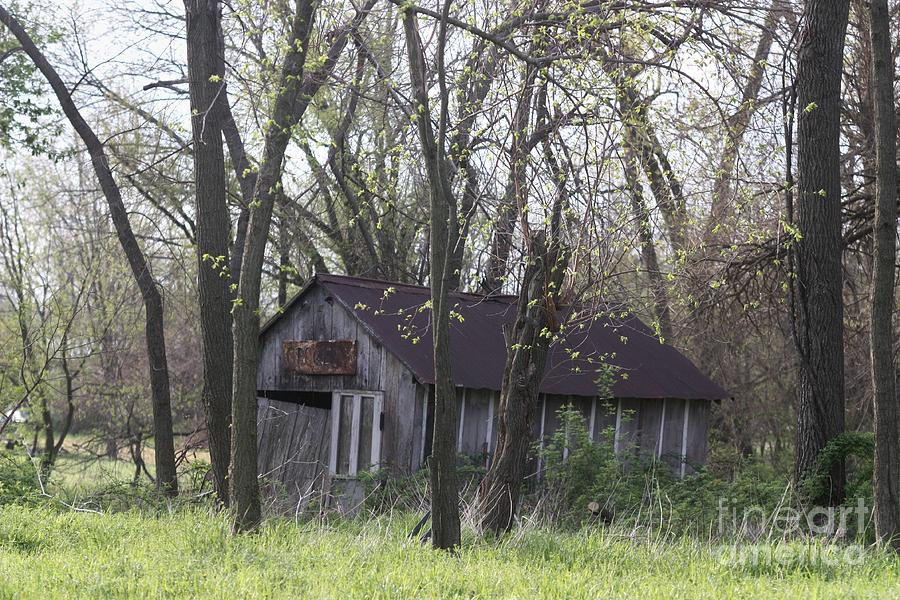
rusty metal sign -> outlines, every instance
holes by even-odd
[[[289,340],[283,342],[283,365],[286,370],[305,375],[355,375],[357,371],[357,342],[353,340],[331,340],[325,341],[303,340]]]

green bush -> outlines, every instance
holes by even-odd
[[[16,504],[21,505],[35,505],[40,497],[40,488],[37,476],[37,470],[28,457],[21,453],[16,453],[5,451],[0,451],[0,505]]]
[[[591,443],[584,418],[577,409],[567,405],[558,412],[560,426],[539,451],[543,466],[543,485],[537,492],[543,495],[544,516],[557,524],[577,526],[597,517],[609,524],[660,529],[676,534],[689,533],[706,536],[717,529],[723,504],[729,507],[758,507],[768,514],[784,501],[789,481],[770,466],[755,460],[730,457],[728,467],[715,473],[699,465],[696,474],[683,478],[677,477],[667,463],[649,459],[638,459],[635,454],[624,452],[617,459],[613,445],[613,431],[601,436],[602,442]],[[599,510],[592,512],[587,508],[591,502],[597,503]]]
[[[548,500],[545,505],[549,519],[562,524],[577,524],[590,515],[587,510],[588,503],[597,502],[600,506],[600,513],[607,522],[615,515],[621,515],[636,509],[641,505],[645,490],[645,479],[639,465],[622,462],[616,458],[611,433],[601,436],[604,441],[592,444],[583,415],[571,406],[565,406],[558,411],[559,425],[555,433],[548,438],[542,448],[536,448],[543,468],[543,490]]]
[[[872,482],[874,466],[874,434],[870,432],[846,432],[837,436],[828,442],[819,454],[815,471],[803,481],[800,489],[804,498],[815,498],[824,492],[833,466],[852,457],[856,460],[855,468],[848,468],[845,492],[848,499],[862,498],[870,500],[872,492]]]

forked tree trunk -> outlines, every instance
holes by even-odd
[[[65,84],[22,26],[4,7],[0,5],[0,19],[14,35],[25,52],[47,80],[58,100],[68,120],[87,147],[96,176],[106,199],[117,235],[143,299],[145,310],[145,334],[148,354],[153,412],[157,482],[157,488],[169,495],[177,495],[177,483],[174,450],[169,380],[164,332],[162,297],[151,274],[149,266],[131,227],[119,188],[112,174],[102,143],[80,113]]]
[[[870,330],[871,340],[871,362],[874,402],[875,453],[873,482],[874,512],[876,535],[879,543],[890,544],[900,551],[900,449],[898,437],[897,408],[893,354],[893,317],[896,250],[897,155],[896,150],[897,133],[893,91],[894,73],[890,39],[890,19],[887,0],[870,0],[870,20],[874,91],[875,141],[877,167],[874,236],[874,265]]]
[[[843,327],[840,156],[840,99],[844,42],[849,12],[849,0],[808,0],[803,20],[805,25],[799,48],[796,86],[798,102],[798,224],[802,237],[796,245],[796,339],[800,363],[798,389],[798,412],[795,478],[800,482],[816,469],[820,452],[829,441],[844,431]],[[841,461],[831,470],[830,487],[811,500],[820,505],[837,505],[844,498],[844,467]]]
[[[199,310],[202,337],[203,377],[202,395],[205,409],[212,471],[219,500],[223,505],[228,506],[227,472],[230,460],[230,439],[233,349],[229,292],[228,255],[230,236],[230,225],[225,186],[225,161],[222,140],[225,65],[220,33],[221,9],[218,0],[185,0],[188,77],[193,134]]]
[[[556,301],[565,271],[566,259],[560,256],[558,245],[553,244],[548,250],[543,233],[538,233],[532,238],[528,252],[528,260],[518,299],[516,319],[512,329],[505,332],[509,355],[505,364],[498,408],[498,429],[497,448],[490,468],[479,486],[477,504],[480,530],[501,534],[509,530],[513,524],[523,483],[540,385],[543,378],[550,340],[544,334],[545,330],[555,331],[557,327]]]

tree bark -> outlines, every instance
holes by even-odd
[[[896,246],[897,159],[896,144],[897,133],[893,91],[894,73],[890,39],[890,19],[887,0],[870,0],[871,43],[874,87],[875,145],[877,166],[874,235],[874,265],[870,330],[871,340],[871,371],[873,384],[875,447],[873,486],[875,530],[879,543],[892,545],[894,549],[900,551],[900,448],[898,439],[897,408],[893,354],[893,317]]]
[[[449,165],[442,151],[444,145],[433,130],[426,83],[426,66],[416,18],[412,11],[405,11],[403,19],[417,129],[430,188],[430,284],[431,290],[435,391],[435,409],[432,451],[430,461],[432,544],[437,549],[452,549],[460,545],[459,500],[456,467],[456,433],[458,421],[456,391],[452,381],[450,353],[448,292],[454,279],[453,249],[459,240],[459,227],[456,215],[456,203],[451,191],[447,172]],[[445,123],[446,112],[442,113],[440,122]],[[446,35],[442,25],[441,36]],[[447,106],[442,101],[442,110]]]
[[[218,0],[185,0],[188,77],[192,122],[195,190],[199,310],[202,339],[203,377],[202,395],[205,409],[212,471],[219,500],[223,505],[228,506],[227,476],[230,459],[230,440],[233,349],[229,292],[230,279],[227,272],[230,235],[230,221],[226,197],[224,156],[222,134],[225,77],[224,48],[221,43],[221,7]]]
[[[806,5],[804,19],[805,26],[799,48],[796,87],[799,104],[797,177],[799,190],[797,208],[798,224],[802,237],[796,245],[796,341],[800,362],[798,388],[798,412],[795,477],[798,482],[815,470],[820,452],[829,441],[844,431],[843,331],[840,154],[840,100],[844,41],[848,21],[849,1],[809,0]],[[844,468],[842,462],[832,467],[830,488],[811,500],[820,505],[838,505],[844,498]]]
[[[177,485],[172,424],[170,392],[163,319],[163,301],[146,259],[132,230],[119,188],[112,174],[102,143],[80,113],[63,81],[21,25],[4,7],[0,5],[0,20],[8,27],[24,50],[49,83],[67,118],[87,147],[96,176],[106,199],[119,242],[123,249],[142,296],[145,308],[145,331],[150,373],[154,425],[157,487],[167,495],[177,495]]]
[[[540,232],[532,237],[529,245],[527,263],[518,299],[516,318],[512,331],[505,331],[508,355],[505,364],[498,407],[498,428],[497,447],[491,466],[479,486],[477,504],[480,530],[501,534],[509,530],[513,525],[524,477],[540,386],[544,373],[550,340],[545,334],[546,330],[554,331],[558,328],[556,304],[565,271],[566,259],[560,253],[560,248],[554,239],[548,249],[544,233]]]
[[[278,192],[275,188],[280,180],[285,152],[293,129],[301,115],[296,109],[300,93],[316,5],[315,0],[299,0],[294,14],[270,125],[266,131],[264,155],[256,185],[245,242],[233,323],[234,347],[234,372],[230,485],[230,495],[235,514],[233,528],[235,532],[254,530],[262,520],[257,475],[257,417],[256,382],[258,362],[259,304],[262,270],[275,199]]]

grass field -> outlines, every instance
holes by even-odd
[[[255,598],[602,598],[900,598],[900,559],[869,550],[846,561],[836,560],[846,551],[841,547],[791,545],[780,547],[772,554],[763,547],[740,546],[741,551],[757,550],[762,560],[737,561],[729,548],[683,539],[669,542],[626,538],[604,529],[560,534],[531,528],[499,544],[466,538],[463,549],[453,555],[435,551],[405,537],[415,518],[411,515],[360,521],[301,523],[271,519],[258,535],[230,536],[225,518],[202,509],[181,509],[158,516],[135,513],[99,514],[10,506],[0,508],[0,598],[104,598],[108,597]]]

